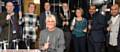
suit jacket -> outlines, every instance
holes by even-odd
[[[9,40],[7,39],[11,40],[18,37],[17,34],[19,34],[19,30],[18,21],[18,15],[16,14],[13,15],[14,17],[13,16],[14,20],[15,21],[12,20],[14,24],[14,28],[16,31],[15,35],[14,33],[13,35],[13,29],[12,31],[13,27],[11,26],[13,26],[10,20],[6,20],[7,12],[4,12],[0,14],[0,26],[2,27],[2,31],[0,35],[0,39],[1,41],[4,40]]]
[[[46,28],[45,23],[46,15],[44,11],[43,14],[42,12],[39,19],[40,21],[39,20],[40,25],[40,28],[41,30]]]
[[[105,39],[105,34],[104,36],[105,32],[104,32],[106,21],[105,20],[105,16],[104,16],[99,13],[95,13],[93,16],[93,21],[91,27],[91,33],[90,37],[91,39],[89,40],[96,42],[103,42]]]
[[[120,20],[119,22],[119,28],[117,41],[118,46],[117,46],[120,51]],[[106,39],[106,43],[109,44],[110,33],[108,32]],[[120,16],[119,15],[119,17],[120,17]]]
[[[117,39],[118,43],[118,48],[120,51],[120,23],[119,25],[119,29],[118,36],[118,41]]]
[[[64,15],[64,11],[62,9],[60,13],[59,12],[60,24],[63,29],[63,30],[67,31],[70,30],[70,26],[73,18],[72,15],[73,14],[69,11],[67,12],[69,20],[68,18],[68,21],[69,23],[68,24],[70,25],[66,26],[67,25],[63,26],[63,21],[66,21],[66,16]]]

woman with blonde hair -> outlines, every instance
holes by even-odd
[[[75,50],[74,48],[75,51],[73,52],[86,52],[86,30],[87,24],[87,20],[84,18],[83,18],[82,14],[83,16],[83,9],[81,8],[77,8],[76,11],[76,18],[75,16],[72,22],[71,28],[72,32],[72,37],[74,44],[73,42],[74,45]]]
[[[65,44],[64,39],[64,35],[62,30],[56,27],[56,19],[54,15],[51,15],[47,16],[45,21],[46,23],[46,29],[42,30],[40,33],[40,37],[39,42],[40,40],[40,50],[43,52],[47,51],[48,52],[63,52],[65,47],[64,42]]]

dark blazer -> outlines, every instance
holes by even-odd
[[[43,29],[45,29],[46,25],[45,27],[45,23],[46,15],[44,11],[43,14],[42,12],[39,19],[40,27],[41,31]]]
[[[68,19],[69,25],[65,27],[63,27],[62,23],[63,25],[63,22],[66,18],[65,14],[64,16],[64,11],[62,9],[61,12],[59,14],[60,22],[60,26],[61,24],[62,28],[66,28],[66,27],[70,29],[71,21],[72,23],[73,16],[71,12],[71,11],[66,12],[68,13],[68,15],[69,21]]]
[[[120,51],[120,25],[119,23],[119,28],[117,41],[118,46],[117,46]],[[107,32],[106,37],[106,42],[108,46],[109,44],[109,40],[110,34],[111,33]]]
[[[118,36],[118,41],[117,39],[118,43],[118,48],[120,51],[120,23],[119,25],[119,29]]]
[[[117,42],[118,46],[117,46],[120,51],[120,27],[119,25],[119,29]],[[108,44],[109,46],[109,41],[110,33],[108,32],[106,39],[107,46]]]
[[[91,41],[98,42],[103,42],[105,39],[104,31],[106,22],[105,20],[105,16],[103,16],[103,15],[99,13],[95,13],[93,16],[93,21],[91,27],[91,36],[90,34]]]
[[[19,26],[18,26],[18,19],[20,18],[18,16],[17,14],[12,15],[14,16],[14,21],[13,22],[15,24],[14,26],[16,26],[14,27],[16,31],[16,33],[15,34],[13,34],[12,25],[11,23],[10,20],[6,20],[7,13],[6,12],[4,12],[0,14],[0,25],[2,27],[2,31],[0,35],[0,40],[2,41],[2,40],[8,40],[8,39],[11,40],[18,37],[16,34],[19,34]],[[16,28],[15,27],[16,27]]]

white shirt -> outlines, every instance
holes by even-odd
[[[64,14],[66,17],[67,20],[69,18],[69,14],[66,10],[66,13],[64,10]]]
[[[45,11],[46,17],[52,13],[49,11]]]
[[[66,12],[64,12],[64,14],[67,18],[68,17],[68,13]]]
[[[118,19],[119,15],[118,15],[114,17],[113,15],[111,19],[113,25],[114,23],[115,25],[116,20]]]
[[[118,32],[117,33],[113,31],[110,32],[109,44],[113,46],[117,46],[119,44],[117,44]],[[112,23],[111,25],[115,26],[114,25],[116,22],[118,18],[119,20],[119,15],[115,16],[114,18],[113,15],[111,19]],[[118,26],[118,28],[116,27],[118,30],[119,28]],[[112,28],[112,27],[111,26],[111,28]]]

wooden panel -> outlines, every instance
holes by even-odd
[[[24,12],[25,14],[28,10],[28,5],[31,1],[32,3],[32,0],[25,0],[23,1],[24,5]]]
[[[36,4],[36,8],[35,13],[38,15],[40,15],[40,4]]]
[[[120,0],[116,0],[116,3],[118,3],[120,7],[120,1]]]

